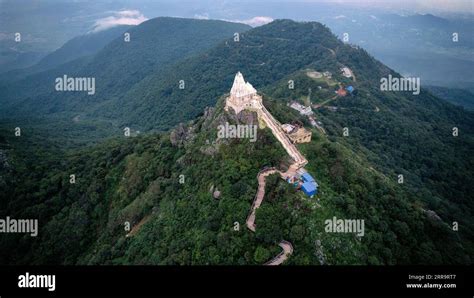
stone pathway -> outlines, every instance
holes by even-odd
[[[296,175],[297,171],[307,164],[307,160],[299,151],[294,144],[290,141],[281,127],[281,125],[268,111],[262,104],[258,103],[257,111],[259,116],[271,130],[273,134],[282,145],[287,152],[294,161],[285,173],[273,168],[265,169],[259,172],[257,176],[258,183],[258,187],[250,213],[246,221],[247,227],[254,232],[256,231],[255,218],[256,209],[259,208],[265,195],[265,178],[271,174],[278,173],[285,181],[287,177]],[[278,245],[284,250],[264,265],[281,265],[293,252],[293,248],[290,242],[283,240]]]

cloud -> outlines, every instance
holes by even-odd
[[[238,23],[242,23],[255,27],[261,26],[271,22],[275,19],[272,18],[267,16],[255,16],[255,17],[248,19],[226,19],[224,18],[219,20],[230,22]],[[211,19],[210,18],[208,13],[204,13],[200,14],[194,14],[193,18],[196,19],[207,20]]]
[[[115,15],[96,20],[93,26],[92,32],[96,32],[104,30],[120,25],[138,25],[144,21],[148,20],[140,11],[136,10],[123,10],[121,11],[116,11],[112,13]]]
[[[194,17],[196,19],[200,19],[207,20],[209,19],[209,15],[206,13],[202,14],[195,14]]]
[[[257,16],[250,19],[244,20],[234,20],[234,22],[244,23],[253,27],[264,25],[273,21],[273,18],[266,16]]]

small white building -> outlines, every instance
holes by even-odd
[[[348,78],[352,77],[352,73],[350,69],[348,67],[344,67],[342,68],[341,69],[342,75],[347,78]]]
[[[296,102],[292,102],[290,105],[290,107],[298,111],[301,115],[305,115],[308,116],[313,115],[313,113],[311,107],[302,105]]]
[[[295,128],[296,127],[290,124],[282,124],[281,128],[282,126],[282,129],[286,132],[284,133],[290,134]]]
[[[329,78],[331,78],[332,77],[332,73],[328,71],[324,71],[326,72],[323,72],[323,76]]]

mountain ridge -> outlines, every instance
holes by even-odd
[[[365,50],[341,42],[320,23],[279,20],[272,23],[241,33],[238,43],[230,36],[201,53],[169,65],[160,73],[152,72],[122,96],[102,101],[98,108],[83,114],[117,120],[119,128],[129,124],[133,132],[140,129],[163,131],[124,139],[123,133],[101,144],[56,154],[26,146],[31,136],[16,139],[5,131],[1,149],[8,154],[14,175],[2,174],[5,199],[0,200],[0,212],[28,218],[37,213],[44,224],[41,239],[31,242],[15,237],[0,240],[9,254],[0,255],[4,263],[71,264],[260,264],[279,252],[275,244],[286,238],[294,245],[294,253],[288,260],[289,264],[305,265],[324,264],[471,264],[474,224],[470,218],[473,208],[469,187],[474,183],[470,170],[474,164],[472,155],[474,114],[445,102],[422,89],[418,96],[408,92],[387,92],[380,89],[380,77],[398,74],[371,57]],[[232,77],[240,70],[263,97],[265,107],[282,123],[300,123],[312,131],[312,142],[297,145],[309,162],[306,168],[317,178],[321,191],[313,200],[305,197],[284,180],[268,177],[264,202],[257,212],[258,228],[255,234],[233,230],[235,222],[244,223],[257,188],[256,173],[265,166],[286,167],[290,162],[268,129],[258,129],[258,142],[253,143],[244,139],[220,140],[216,138],[218,125],[227,122],[234,124],[258,122],[250,111],[238,116],[223,111],[224,99],[232,84]],[[366,219],[367,233],[360,241],[351,235],[323,233],[324,221],[332,217]],[[293,101],[313,107],[314,116],[327,133],[311,127],[308,119],[287,105]],[[126,221],[133,225],[146,221],[131,238],[123,228]],[[351,85],[356,92],[337,96],[336,91]],[[217,187],[222,195],[219,199],[214,198],[210,190]],[[342,67],[350,67],[351,77],[345,77],[341,72]],[[73,185],[68,182],[70,173],[75,173],[78,182]],[[452,127],[457,127],[464,137],[455,139]],[[461,229],[455,232],[450,225],[456,220]],[[179,89],[179,80],[184,80],[185,89]],[[331,79],[323,76],[325,71],[331,72]],[[290,79],[294,81],[294,89],[289,88]],[[64,105],[53,112],[64,112]],[[401,173],[405,183],[397,182]],[[21,180],[23,187],[16,187]]]
[[[0,92],[4,94],[3,100],[7,102],[6,107],[2,112],[7,115],[16,111],[23,114],[30,114],[34,111],[42,110],[46,113],[47,104],[37,104],[43,100],[53,101],[58,107],[63,106],[62,110],[70,110],[76,106],[79,110],[84,108],[84,102],[90,105],[94,102],[99,103],[104,100],[113,98],[142,79],[147,74],[158,68],[171,64],[175,61],[196,53],[211,46],[226,36],[231,36],[235,33],[250,28],[248,25],[220,21],[200,20],[163,17],[149,20],[130,29],[131,41],[127,43],[120,37],[114,39],[95,55],[70,62],[76,66],[68,69],[67,64],[61,65],[54,69],[27,77],[8,86],[4,86]],[[65,72],[72,76],[78,76],[97,77],[97,94],[93,98],[77,94],[57,94],[52,87],[55,78],[63,75]],[[31,99],[26,104],[20,106],[13,102],[33,96],[37,98]],[[182,45],[176,49],[176,44]],[[7,107],[13,104],[12,108]]]

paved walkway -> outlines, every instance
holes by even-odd
[[[281,125],[268,111],[262,104],[259,110],[259,114],[266,124],[271,130],[274,135],[282,145],[287,152],[290,156],[300,168],[307,164],[306,158],[301,154],[293,143],[289,139],[286,134],[281,127]]]
[[[299,151],[296,147],[288,138],[286,134],[281,127],[281,125],[268,111],[260,102],[254,102],[253,105],[257,110],[258,114],[270,129],[274,135],[294,161],[290,166],[286,172],[281,172],[275,168],[271,168],[263,170],[257,175],[258,185],[258,189],[253,202],[250,213],[246,221],[247,227],[254,232],[256,231],[255,218],[256,209],[259,208],[265,195],[265,180],[267,176],[275,173],[279,173],[282,179],[286,180],[287,177],[296,175],[298,170],[306,165],[308,161],[306,159]],[[290,242],[283,240],[278,245],[284,250],[264,265],[280,265],[292,254],[293,248]]]
[[[265,178],[269,175],[273,174],[277,172],[277,170],[273,168],[272,168],[260,172],[257,176],[258,183],[259,183],[257,192],[254,201],[252,205],[251,212],[247,219],[246,223],[248,228],[252,231],[255,232],[256,228],[255,223],[255,213],[257,208],[259,208],[263,200],[265,193]]]
[[[255,218],[256,209],[259,208],[262,202],[265,195],[265,180],[267,176],[277,173],[284,179],[290,175],[295,175],[297,169],[295,164],[290,166],[287,172],[283,173],[273,168],[266,169],[260,172],[257,176],[258,183],[259,183],[257,192],[253,203],[251,209],[251,211],[246,221],[246,224],[249,229],[254,232],[256,231]],[[279,243],[279,245],[283,250],[282,252],[263,265],[279,265],[283,263],[293,252],[293,248],[291,243],[284,240]]]
[[[265,265],[274,266],[282,264],[293,252],[293,247],[291,243],[287,241],[283,241],[279,243],[279,245],[283,250],[283,251],[271,260],[266,263],[265,264]]]
[[[125,237],[130,237],[136,234],[138,231],[151,217],[150,215],[147,215],[138,223],[134,226],[133,227],[131,230]]]

